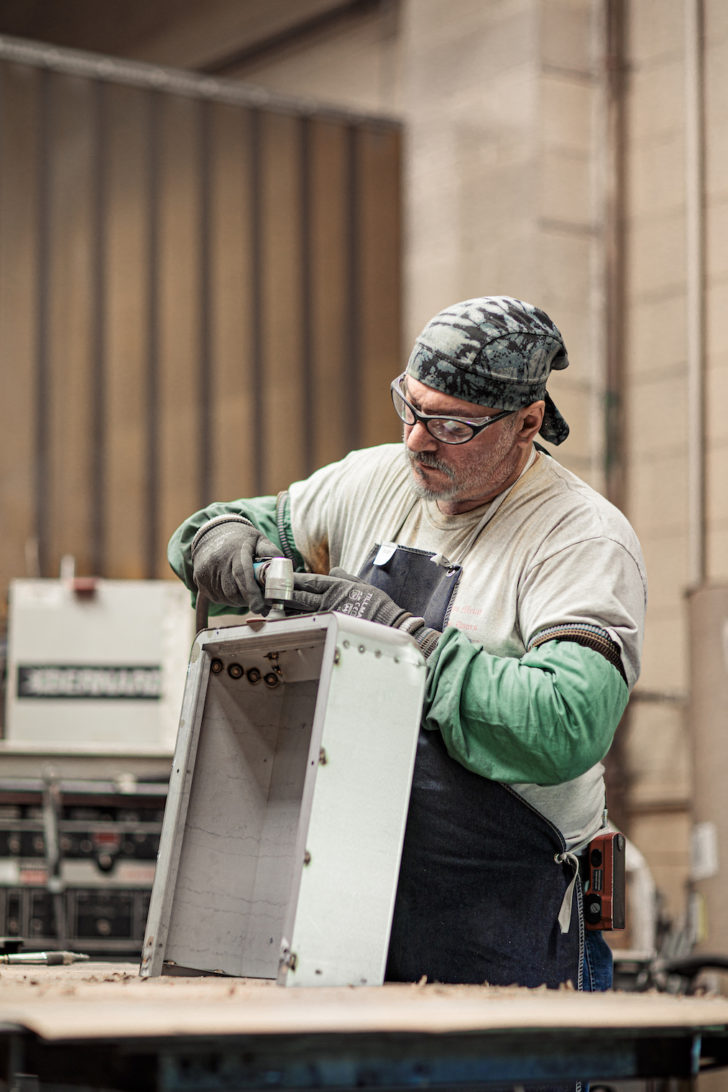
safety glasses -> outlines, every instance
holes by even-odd
[[[407,425],[413,426],[420,421],[432,437],[439,442],[450,444],[459,444],[466,443],[490,425],[516,411],[505,410],[491,416],[471,419],[467,418],[425,414],[420,413],[404,396],[405,373],[403,373],[391,383],[391,395],[395,410],[400,419]]]

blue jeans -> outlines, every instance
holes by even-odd
[[[613,979],[613,956],[608,944],[604,939],[601,931],[585,930],[585,944],[583,964],[583,991],[588,992],[606,991],[611,988]]]

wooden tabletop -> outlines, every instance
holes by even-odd
[[[210,977],[163,977],[140,979],[136,965],[88,962],[61,967],[29,966],[0,966],[0,1023],[5,1027],[22,1027],[47,1040],[90,1039],[110,1037],[147,1037],[397,1031],[435,1033],[524,1029],[710,1029],[712,1033],[728,1036],[728,998],[717,996],[689,998],[656,993],[630,993],[584,994],[568,988],[556,990],[426,984],[333,988],[282,988],[268,981]]]

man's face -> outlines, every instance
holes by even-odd
[[[428,499],[435,499],[443,512],[452,514],[467,511],[489,501],[515,480],[525,464],[530,448],[530,436],[525,443],[520,431],[525,411],[520,410],[486,428],[467,443],[456,445],[442,443],[432,436],[420,422],[404,426],[403,436],[417,494]],[[437,391],[408,376],[406,382],[406,396],[418,412],[478,419],[499,413],[499,407],[485,407],[462,401]]]

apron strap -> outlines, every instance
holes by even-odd
[[[555,855],[554,859],[556,863],[567,863],[571,865],[574,871],[573,876],[564,894],[561,907],[558,916],[558,920],[562,934],[568,933],[570,928],[574,890],[579,874],[579,862],[578,857],[573,853],[568,851],[564,851]]]

